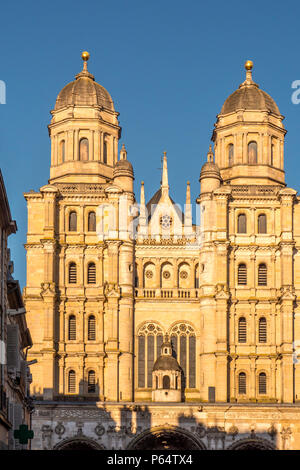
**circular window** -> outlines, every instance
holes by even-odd
[[[163,272],[163,276],[165,279],[169,279],[170,277],[171,276],[169,271],[165,271]]]
[[[146,272],[146,277],[149,279],[153,278],[153,272],[149,270],[147,271]]]
[[[188,275],[187,271],[181,271],[180,274],[180,278],[183,279],[187,279]]]
[[[160,225],[165,229],[170,228],[170,227],[172,224],[172,218],[168,215],[164,215],[160,217]]]

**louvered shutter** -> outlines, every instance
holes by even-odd
[[[71,393],[75,393],[76,391],[76,375],[74,370],[70,370],[68,376],[68,392]]]
[[[243,263],[238,266],[238,285],[247,285],[247,268],[245,264]]]
[[[76,340],[76,317],[73,315],[72,314],[69,318],[69,340]]]
[[[90,315],[88,321],[88,340],[95,340],[96,338],[96,324],[95,317],[92,315]]]
[[[76,284],[77,280],[77,271],[76,264],[74,263],[70,263],[69,266],[69,283]]]
[[[239,389],[239,394],[246,394],[246,374],[244,373],[240,373],[239,376],[239,383],[238,381]]]
[[[259,319],[259,341],[260,343],[264,343],[267,342],[267,323],[266,318],[263,317]]]
[[[266,264],[263,263],[259,265],[258,270],[258,285],[261,286],[266,286],[267,284],[267,268]]]
[[[239,320],[238,325],[238,342],[241,343],[246,343],[247,339],[247,326],[246,319],[243,317],[242,316]]]
[[[260,373],[259,376],[259,394],[266,394],[267,390],[266,378],[266,374],[264,373]]]
[[[18,325],[13,324],[9,324],[7,327],[7,362],[8,370],[15,371],[20,371],[20,354],[19,333],[19,329]]]
[[[89,371],[88,376],[88,393],[95,393],[96,389],[95,372],[96,371]]]
[[[95,263],[90,263],[88,266],[88,284],[95,284],[96,282],[96,267]]]

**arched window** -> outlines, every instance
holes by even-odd
[[[136,288],[138,288],[139,287],[139,283],[138,268],[137,264],[135,264],[134,273],[134,283]]]
[[[259,320],[259,342],[262,343],[266,343],[267,341],[267,322],[265,317],[261,317]]]
[[[76,340],[76,318],[74,315],[70,315],[69,319],[68,332],[68,339],[71,340]]]
[[[76,391],[76,375],[74,370],[70,370],[68,374],[68,392],[71,393],[75,393]]]
[[[258,233],[263,234],[267,233],[267,218],[265,214],[260,214],[258,217]]]
[[[196,338],[195,333],[193,329],[189,324],[181,323],[174,326],[171,331],[171,338],[172,350],[174,355],[177,359],[182,369],[183,373],[183,386],[189,388],[196,388]]]
[[[88,373],[88,393],[95,393],[96,391],[96,384],[95,375],[95,371],[91,370]]]
[[[61,140],[60,143],[60,161],[62,164],[65,160],[65,140]]]
[[[267,392],[267,379],[266,374],[262,372],[262,373],[259,374],[259,394],[266,394]]]
[[[88,277],[87,275],[88,284],[96,284],[96,266],[94,262],[88,264]]]
[[[170,377],[166,375],[164,376],[163,377],[163,389],[170,389]]]
[[[238,342],[241,343],[246,343],[247,339],[247,327],[246,318],[244,317],[240,317],[238,323]]]
[[[108,159],[107,156],[108,158],[107,145],[106,136],[104,136],[103,147],[103,163],[107,164]]]
[[[152,376],[153,366],[156,359],[160,356],[161,352],[161,346],[163,342],[163,333],[160,327],[154,323],[150,323],[143,326],[140,330],[138,334],[138,387],[143,388],[145,387],[152,388]]]
[[[69,264],[69,284],[76,284],[77,282],[77,271],[76,264],[73,262]]]
[[[238,233],[247,233],[247,223],[246,214],[239,214],[238,217]]]
[[[260,263],[258,269],[258,285],[261,286],[267,286],[267,267],[265,263]]]
[[[94,211],[90,211],[88,215],[88,231],[96,231],[96,215]]]
[[[89,159],[89,143],[87,138],[82,138],[79,143],[79,160],[84,161],[88,161]]]
[[[238,377],[238,386],[239,394],[246,394],[246,374],[243,372],[241,372]]]
[[[231,166],[233,165],[234,161],[234,146],[232,143],[228,145],[228,165]]]
[[[238,267],[238,285],[247,285],[247,268],[245,263],[240,263]]]
[[[69,231],[77,231],[77,213],[75,211],[71,211],[69,215]]]
[[[95,317],[94,315],[90,315],[88,319],[88,340],[96,340],[96,322]]]
[[[152,263],[146,263],[143,270],[144,275],[143,278],[143,287],[146,288],[153,288],[156,279],[155,278],[155,265]]]
[[[248,163],[251,164],[256,164],[257,162],[257,142],[253,141],[252,141],[248,143]]]

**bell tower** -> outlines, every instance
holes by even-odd
[[[212,139],[215,144],[215,161],[220,169],[221,176],[225,184],[266,184],[272,185],[276,184],[285,185],[284,162],[284,138],[286,131],[282,122],[284,118],[280,113],[275,101],[253,81],[252,76],[253,62],[249,60],[245,62],[246,78],[236,91],[227,98],[216,121]]]
[[[115,111],[112,99],[107,90],[95,81],[94,77],[88,70],[87,64],[89,59],[89,52],[82,52],[83,70],[76,76],[74,81],[66,85],[58,95],[54,109],[51,111],[52,119],[48,128],[51,141],[51,153],[50,184],[57,182],[75,182],[82,183],[87,182],[91,183],[104,182],[113,178],[113,168],[118,158],[118,141],[121,135],[121,130],[118,120],[119,113]]]

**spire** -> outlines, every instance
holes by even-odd
[[[83,60],[83,71],[87,71],[87,61],[89,60],[90,56],[90,55],[87,51],[83,51],[81,56]]]
[[[161,185],[162,193],[168,195],[169,193],[168,177],[167,160],[166,151],[164,151],[163,164],[162,182]]]
[[[191,200],[190,187],[190,183],[189,181],[187,182],[186,195],[185,213],[184,220],[184,232],[185,236],[187,236],[192,234],[192,213]]]
[[[207,154],[207,162],[212,162],[213,164],[214,160],[214,157],[212,149],[212,145],[210,144],[209,146],[209,150]]]
[[[141,184],[140,199],[140,206],[139,225],[139,231],[138,229],[139,235],[146,235],[147,230],[146,223],[146,215],[145,196],[144,187],[144,183],[142,180]]]
[[[127,160],[127,151],[125,147],[125,144],[123,143],[120,153],[120,160]]]

